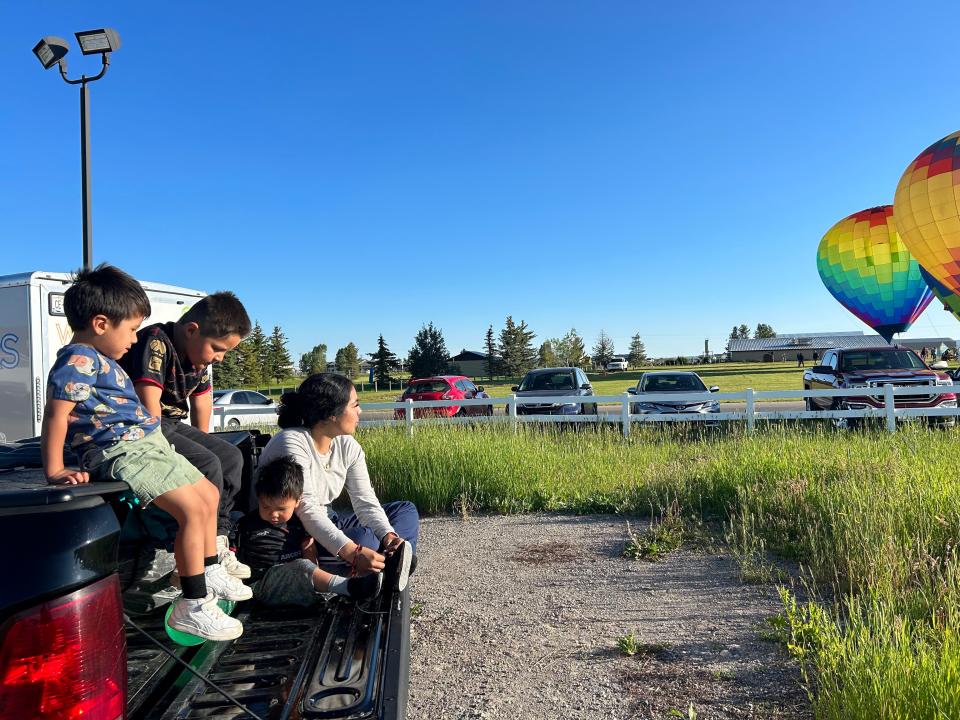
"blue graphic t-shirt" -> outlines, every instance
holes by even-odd
[[[116,362],[105,357],[90,346],[79,344],[68,344],[58,351],[56,360],[49,374],[47,389],[49,398],[78,403],[69,417],[66,445],[81,455],[95,447],[105,448],[121,441],[139,440],[159,427],[159,418],[150,415],[139,399],[127,374]]]

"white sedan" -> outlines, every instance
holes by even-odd
[[[211,430],[224,429],[236,430],[242,426],[257,425],[275,425],[277,421],[277,405],[275,401],[258,392],[247,390],[215,390],[213,394],[213,412],[211,418]]]

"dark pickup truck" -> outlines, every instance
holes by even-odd
[[[884,407],[883,386],[917,387],[917,394],[896,395],[894,400],[896,408],[957,408],[957,399],[954,393],[934,394],[922,391],[924,387],[953,385],[953,379],[946,373],[928,367],[914,351],[908,348],[896,345],[867,348],[845,349],[840,348],[828,350],[823,354],[822,363],[805,371],[803,380],[804,390],[879,388],[878,394],[846,397],[806,397],[806,410],[858,410]],[[930,417],[931,422],[953,425],[954,418]],[[845,424],[854,425],[858,419],[850,418]]]
[[[147,523],[146,512],[128,504],[125,483],[93,483],[75,486],[48,486],[38,465],[39,451],[36,441],[0,445],[0,543],[4,558],[0,596],[0,718],[31,718],[57,720],[181,720],[205,718],[259,718],[274,720],[405,718],[409,661],[410,591],[383,595],[371,606],[360,606],[335,598],[312,610],[265,609],[251,602],[239,604],[233,613],[244,623],[244,636],[232,642],[208,642],[194,648],[172,644],[163,629],[172,561],[163,532]],[[243,431],[222,434],[244,452],[247,490],[262,439]]]

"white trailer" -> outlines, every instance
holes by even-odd
[[[70,341],[72,334],[63,311],[63,296],[71,282],[69,273],[36,272],[0,276],[0,442],[11,442],[39,435],[46,395],[46,379],[59,349]],[[141,282],[151,302],[152,313],[143,325],[176,320],[200,298],[207,294],[200,291],[152,282]]]

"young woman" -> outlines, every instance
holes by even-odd
[[[419,528],[419,517],[416,507],[409,501],[392,502],[381,505],[371,485],[363,450],[354,437],[361,412],[353,383],[345,376],[329,373],[318,373],[308,377],[296,391],[286,393],[281,397],[278,423],[282,430],[270,440],[260,456],[260,464],[264,466],[275,458],[285,456],[294,459],[304,471],[304,491],[295,511],[307,531],[327,554],[336,556],[350,564],[357,576],[384,571],[384,586],[388,590],[405,588],[414,558]],[[330,507],[346,487],[354,513],[341,515]]]

